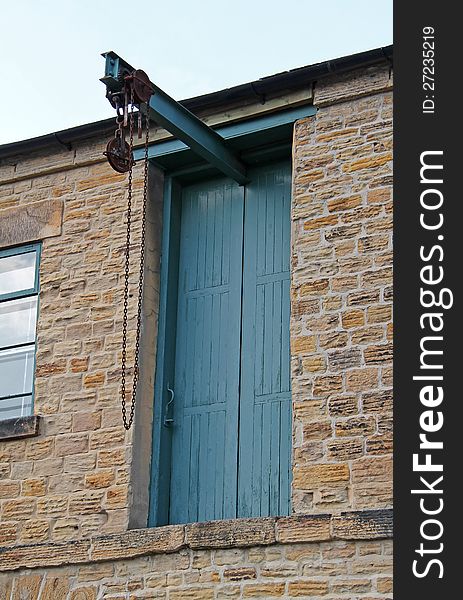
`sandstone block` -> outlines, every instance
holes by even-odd
[[[344,594],[348,593],[353,594],[366,593],[372,590],[372,581],[366,578],[364,579],[343,579],[341,578],[333,581],[332,588],[332,592],[340,594]]]
[[[276,598],[284,596],[285,584],[283,583],[254,583],[252,584],[245,584],[243,587],[242,598]]]
[[[363,350],[364,359],[366,364],[379,364],[392,361],[393,355],[393,347],[391,343],[384,344],[370,346]]]
[[[288,585],[288,593],[290,597],[301,597],[306,598],[316,596],[323,596],[329,594],[329,586],[328,581],[315,579],[309,580],[302,579],[297,581],[290,581]]]
[[[325,292],[329,289],[329,279],[321,279],[319,280],[305,283],[301,285],[299,289],[299,293],[301,297],[310,296],[318,296]]]
[[[357,396],[353,395],[341,395],[337,396],[331,396],[328,401],[328,409],[330,416],[334,416],[345,417],[354,415],[358,413],[358,403]]]
[[[15,481],[2,480],[4,481],[0,481],[0,499],[5,498],[10,498],[14,497],[19,496],[20,490],[20,482]]]
[[[332,200],[327,202],[328,210],[331,212],[335,212],[349,210],[356,208],[362,204],[362,196],[358,194],[356,195],[336,198]]]
[[[84,433],[77,433],[79,434],[57,435],[55,443],[55,452],[56,456],[66,456],[83,453],[87,451],[89,446],[88,435]]]
[[[329,460],[344,461],[354,460],[360,458],[364,453],[364,444],[362,438],[356,438],[352,439],[346,439],[329,441],[327,444],[327,457]]]
[[[343,383],[341,375],[327,375],[325,376],[319,376],[315,378],[314,384],[313,393],[315,397],[343,391]]]
[[[73,515],[92,514],[100,512],[102,504],[103,492],[99,490],[91,490],[93,491],[78,492],[74,493],[69,499],[69,514]]]
[[[389,457],[374,457],[370,458],[364,458],[353,463],[352,468],[352,483],[368,483],[392,482],[392,459]]]
[[[338,223],[338,215],[328,215],[330,216],[321,217],[314,219],[308,220],[304,222],[304,229],[307,230],[320,229],[328,226],[332,226]]]
[[[379,375],[377,368],[367,368],[363,368],[350,371],[346,374],[346,390],[353,392],[361,392],[371,390],[378,387]]]
[[[103,470],[99,470],[94,473],[90,473],[85,476],[85,483],[86,487],[94,489],[104,488],[108,487],[114,483],[115,475],[114,471],[111,469],[107,469]]]
[[[308,422],[304,423],[303,430],[303,438],[304,442],[309,441],[313,441],[326,439],[332,437],[333,433],[333,429],[332,425],[331,420],[325,419],[327,420],[320,420]]]
[[[228,568],[223,571],[223,578],[226,580],[235,581],[239,581],[252,579],[256,579],[257,575],[256,569],[253,567],[239,567],[235,568]]]
[[[320,485],[332,483],[348,482],[350,478],[349,466],[345,463],[338,464],[321,464],[306,466],[294,467],[293,483],[295,488],[303,490],[310,490],[315,488]]]
[[[291,350],[293,354],[302,354],[311,352],[315,352],[316,345],[315,336],[311,335],[305,335],[305,336],[293,338],[291,345]]]
[[[374,417],[355,416],[344,419],[337,419],[336,421],[335,432],[337,437],[346,437],[365,436],[373,434],[376,429],[376,422]]]
[[[17,498],[19,499],[5,500],[1,507],[1,521],[16,520],[21,520],[28,519],[33,514],[35,507],[35,499],[31,498]]]
[[[104,508],[108,509],[112,509],[123,508],[128,506],[128,485],[121,485],[119,486],[110,487],[106,492],[106,497],[103,503]]]
[[[337,539],[353,540],[358,539],[371,539],[392,538],[392,511],[390,510],[380,510],[349,512],[343,513],[339,516],[333,517],[332,526],[333,537]]]
[[[53,577],[51,578],[47,578],[45,582],[41,593],[40,600],[66,600],[69,592],[69,580],[65,577]]]
[[[77,413],[73,414],[72,419],[72,428],[73,432],[78,432],[93,431],[97,429],[101,426],[101,411],[94,412],[87,412]]]
[[[88,374],[84,376],[83,384],[85,388],[96,388],[101,387],[105,380],[105,374],[103,371],[99,371],[99,372]]]
[[[44,515],[54,516],[58,516],[63,514],[67,511],[68,503],[68,499],[67,495],[50,495],[50,494],[45,497],[41,498],[37,501],[37,514]]]
[[[368,305],[379,301],[379,292],[376,290],[369,291],[353,292],[347,295],[347,303],[349,306],[362,305]]]
[[[314,355],[307,357],[302,358],[301,365],[302,363],[302,369],[304,373],[317,373],[326,371],[327,365],[326,359],[324,355],[317,354],[319,355]]]
[[[70,600],[96,600],[97,596],[97,588],[85,586],[86,587],[80,587],[70,592]]]
[[[22,495],[27,496],[44,496],[46,492],[46,480],[43,478],[36,478],[34,479],[27,479],[23,481],[21,486],[22,490]]]
[[[0,524],[0,546],[6,546],[12,543],[16,542],[17,538],[18,526],[16,522],[10,522],[2,521]]]
[[[316,542],[328,540],[331,538],[330,525],[330,515],[315,515],[308,517],[297,517],[299,516],[278,518],[276,528],[276,538],[278,542],[289,543]]]
[[[347,349],[339,350],[329,353],[328,357],[329,367],[332,372],[342,371],[361,366],[361,353],[359,348],[348,348]]]
[[[70,362],[70,364],[71,372],[75,373],[84,372],[88,370],[88,364],[89,358],[87,357],[83,357],[81,358],[72,358]]]
[[[184,526],[180,525],[174,525],[150,529],[132,530],[120,535],[112,535],[96,538],[92,546],[91,557],[92,560],[114,560],[118,558],[127,558],[155,553],[175,552],[184,546]]]
[[[393,406],[393,392],[390,388],[386,390],[380,390],[373,392],[362,394],[362,404],[364,413],[387,413],[392,412]]]
[[[346,329],[363,326],[365,322],[365,318],[364,311],[359,309],[351,310],[342,313],[341,317],[342,321],[342,326]]]
[[[186,526],[186,536],[187,542],[191,548],[240,547],[271,544],[275,542],[275,533],[274,531],[275,519],[271,518],[265,519],[242,519],[208,522],[191,524]]]
[[[38,575],[32,574],[16,579],[16,583],[14,593],[18,600],[27,599],[34,599],[39,597],[39,592],[42,582],[43,575]]]
[[[214,600],[214,588],[199,587],[195,588],[191,587],[189,588],[171,589],[169,592],[169,599],[176,600]]]

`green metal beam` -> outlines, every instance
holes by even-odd
[[[188,146],[197,154],[226,175],[241,184],[247,183],[246,170],[244,165],[228,147],[222,136],[208,126],[192,113],[172,98],[157,86],[152,84],[154,92],[150,99],[148,106],[150,118]],[[121,83],[121,70],[129,71],[133,68],[113,52],[103,54],[106,61],[105,76],[101,79],[110,91],[114,92]]]
[[[153,86],[155,91],[150,100],[149,107],[151,119],[160,125],[187,145],[196,153],[227,176],[242,184],[247,183],[246,168],[227,146],[223,137],[156,86]]]
[[[317,109],[312,105],[305,105],[286,109],[279,112],[273,113],[267,115],[257,116],[248,120],[219,126],[215,131],[220,137],[229,143],[235,140],[243,139],[273,130],[278,127],[293,126],[294,122],[300,119],[316,115]],[[167,155],[181,155],[189,150],[189,146],[176,139],[168,139],[151,143],[149,149],[149,158],[155,160],[163,157]],[[134,150],[134,157],[136,161],[144,159],[144,149],[140,147]]]

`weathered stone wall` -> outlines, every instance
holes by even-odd
[[[359,598],[366,600],[386,600],[392,591],[391,540],[339,541],[275,544],[271,545],[213,549],[185,548],[166,554],[153,553],[134,558],[65,566],[14,571],[0,576],[0,598],[7,600],[25,599],[44,600],[133,600],[137,599],[200,600],[235,600],[249,598],[302,598],[348,600]]]
[[[16,157],[0,162],[0,246],[15,243],[1,226],[25,211],[29,221],[28,234],[17,244],[43,237],[35,399],[35,412],[43,416],[38,437],[0,442],[0,570],[11,571],[0,576],[0,598],[77,600],[155,598],[329,598],[333,600],[383,600],[391,597],[391,530],[365,538],[352,525],[358,518],[340,514],[344,510],[364,511],[362,519],[374,529],[379,509],[391,507],[392,411],[392,322],[391,79],[387,64],[324,80],[315,85],[316,116],[296,123],[293,148],[292,307],[293,470],[293,514],[319,516],[314,530],[284,534],[284,519],[278,519],[273,540],[242,544],[235,533],[227,533],[225,547],[213,546],[213,524],[205,525],[203,545],[157,546],[130,554],[126,531],[137,500],[142,515],[144,501],[134,489],[134,455],[141,438],[121,428],[119,402],[123,255],[125,236],[125,185],[101,159],[102,139],[81,142],[71,148]],[[150,324],[156,317],[158,296],[159,230],[150,229]],[[151,411],[154,355],[147,358],[141,402],[148,423]],[[136,281],[139,227],[134,228],[132,283]],[[140,167],[136,167],[135,219],[140,215]],[[130,303],[132,349],[135,296]],[[150,330],[148,347],[155,348],[155,328]],[[143,455],[149,456],[149,440],[143,439]],[[152,222],[160,223],[159,205]],[[39,211],[38,225],[29,218]],[[265,531],[266,521],[255,529]],[[61,563],[49,560],[61,555]]]
[[[315,87],[314,102],[318,108],[317,116],[297,122],[294,134],[292,261],[292,382],[294,427],[293,512],[301,513],[377,508],[392,506],[392,95],[389,69],[375,67],[321,82]]]
[[[40,435],[36,438],[0,441],[0,546],[87,537],[99,533],[126,530],[128,521],[132,437],[121,426],[119,391],[121,369],[123,268],[126,225],[125,177],[113,172],[102,156],[103,140],[89,140],[73,149],[15,157],[0,167],[0,222],[9,224],[25,211],[37,218],[28,221],[24,219],[13,240],[14,228],[5,229],[4,245],[29,241],[29,234],[34,235],[34,223],[51,201],[62,203],[62,224],[43,238],[40,269],[40,300],[38,321],[34,411],[41,416]],[[132,270],[131,283],[136,285],[140,229],[140,167],[136,167]],[[130,322],[128,364],[133,362],[135,294],[129,305]],[[158,272],[158,246],[154,243],[151,251],[151,270]],[[153,286],[158,285],[155,274]]]

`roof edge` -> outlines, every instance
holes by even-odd
[[[242,84],[229,88],[183,100],[179,102],[192,112],[216,108],[221,105],[258,97],[262,98],[279,90],[295,90],[304,87],[320,78],[382,63],[392,63],[393,46],[390,45],[298,68],[261,78],[255,81]],[[111,132],[114,128],[114,118],[111,118],[77,126],[36,137],[0,145],[0,159],[19,154],[43,149],[49,147],[67,147],[70,151],[72,143],[90,137]]]

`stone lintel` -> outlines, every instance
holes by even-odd
[[[62,228],[63,200],[58,199],[50,199],[21,206],[21,205],[0,210],[0,248],[18,245],[41,240],[46,238],[60,235]]]

